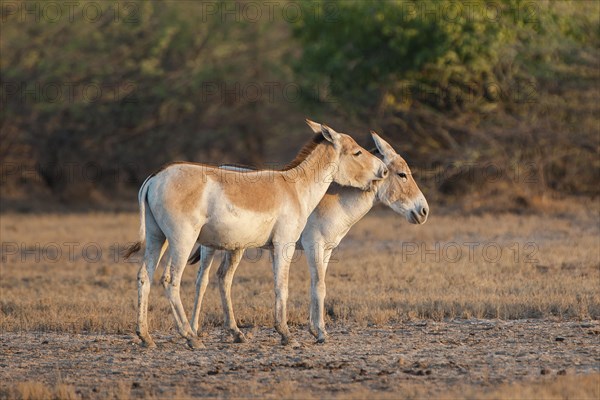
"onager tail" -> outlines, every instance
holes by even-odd
[[[154,175],[154,174],[147,178],[143,183],[138,194],[138,199],[140,211],[140,223],[139,236],[140,240],[127,248],[125,250],[123,254],[125,259],[127,259],[132,255],[140,251],[145,243],[146,229],[145,217],[146,201],[148,189],[148,184],[151,179]]]
[[[200,261],[201,255],[201,246],[199,246],[196,252],[192,253],[192,254],[188,260],[188,264],[194,264]]]
[[[140,251],[142,247],[142,242],[139,242],[139,241],[128,247],[124,250],[123,255],[125,260],[129,259],[132,255]]]

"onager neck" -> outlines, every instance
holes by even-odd
[[[334,196],[337,202],[345,214],[344,218],[347,223],[353,225],[367,214],[375,204],[379,203],[379,199],[377,195],[377,189],[366,191],[357,188],[340,186],[341,185],[333,184],[329,189],[326,196]]]
[[[296,190],[299,195],[299,199],[306,217],[314,210],[327,191],[334,178],[339,162],[339,156],[333,146],[327,142],[323,142],[318,144],[306,158],[296,166],[287,170],[283,171],[284,179],[293,184]]]

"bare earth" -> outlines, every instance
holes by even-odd
[[[298,349],[282,347],[273,327],[273,278],[268,253],[258,257],[252,252],[243,259],[232,287],[235,316],[250,342],[236,345],[222,329],[222,313],[214,266],[203,306],[201,330],[206,349],[191,351],[174,328],[172,312],[156,276],[150,297],[149,328],[159,348],[152,350],[141,348],[135,335],[138,262],[119,259],[119,247],[137,237],[138,217],[136,213],[105,213],[32,215],[0,214],[0,399],[102,399],[215,397],[224,398],[362,398],[572,399],[600,399],[600,228],[596,204],[583,204],[554,214],[446,215],[441,210],[422,226],[414,226],[390,211],[377,209],[355,226],[332,258],[327,275],[326,322],[331,336],[327,344],[317,345],[307,331],[309,274],[302,256],[293,263],[290,273],[289,319],[293,335],[303,345]],[[181,286],[185,310],[192,310],[196,265],[187,267]]]
[[[354,393],[358,396],[376,393],[378,397],[443,395],[442,390],[462,385],[484,388],[507,382],[556,379],[556,375],[600,373],[600,322],[557,322],[537,320],[498,321],[494,320],[455,320],[446,322],[421,321],[389,326],[373,326],[365,328],[331,327],[329,343],[321,345],[314,344],[311,336],[302,329],[294,329],[303,346],[295,349],[280,346],[274,329],[262,328],[248,332],[251,339],[247,344],[233,344],[220,328],[212,328],[203,338],[206,349],[193,351],[186,348],[184,341],[175,336],[155,335],[158,349],[152,350],[141,349],[135,337],[124,335],[33,333],[3,333],[0,337],[0,374],[3,384],[12,381],[40,381],[50,384],[58,380],[75,387],[76,393],[84,397],[105,397],[124,392],[132,396],[194,396],[273,397],[331,397]]]

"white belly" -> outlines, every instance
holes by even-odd
[[[267,214],[246,210],[222,201],[207,209],[208,213],[206,221],[202,227],[199,235],[198,242],[204,245],[222,249],[232,250],[241,248],[256,247],[262,246],[271,240],[275,223],[277,218],[268,212]]]

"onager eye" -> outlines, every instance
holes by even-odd
[[[359,150],[354,153],[352,154],[355,156],[359,156],[363,153],[361,152],[363,151]]]
[[[402,180],[404,182],[408,181],[407,180],[407,174],[403,172],[399,172],[398,175]]]

